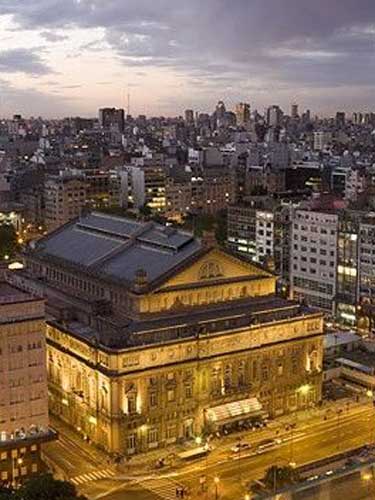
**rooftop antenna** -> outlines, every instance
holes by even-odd
[[[129,117],[130,114],[130,93],[129,88],[128,86],[127,101],[127,113]]]

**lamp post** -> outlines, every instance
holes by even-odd
[[[215,500],[218,500],[219,496],[218,495],[218,486],[220,481],[219,477],[215,476],[214,478],[215,488]]]
[[[294,457],[294,431],[296,427],[297,423],[295,422],[291,423],[290,423],[285,426],[285,430],[290,432],[290,464],[292,467],[295,466]]]
[[[340,417],[343,411],[344,410],[339,408],[336,412],[337,416],[337,448],[339,452],[340,450],[341,445],[340,440],[341,431],[340,426]]]

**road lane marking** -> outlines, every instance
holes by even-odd
[[[112,477],[115,475],[115,471],[111,469],[105,469],[101,470],[97,470],[93,471],[71,478],[70,481],[74,484],[83,484],[87,483],[91,481],[96,481]]]

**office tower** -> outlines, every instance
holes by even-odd
[[[185,110],[185,122],[190,125],[194,124],[194,111],[190,109],[186,109],[188,110]]]
[[[236,115],[237,125],[240,126],[244,126],[250,122],[250,104],[241,102],[236,105],[235,113]]]
[[[277,127],[281,125],[281,121],[282,119],[283,113],[279,106],[278,105],[274,105],[270,107],[269,107],[267,111],[267,122],[269,126],[273,127]]]
[[[345,126],[346,121],[346,117],[345,112],[337,112],[336,115],[336,126],[341,127]]]
[[[103,108],[99,110],[99,124],[102,128],[110,130],[115,130],[119,132],[123,132],[124,128],[125,113],[124,109],[108,108]]]
[[[291,106],[291,118],[295,120],[296,119],[299,117],[298,108],[298,104],[294,103]]]

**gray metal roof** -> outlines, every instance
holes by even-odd
[[[131,281],[133,280],[135,272],[141,268],[147,272],[148,279],[152,282],[181,263],[188,257],[200,249],[200,245],[198,241],[194,240],[190,244],[177,251],[169,251],[162,247],[150,246],[144,243],[140,244],[138,243],[131,246],[124,250],[103,265],[102,272],[110,276]]]
[[[44,239],[36,246],[45,254],[64,259],[75,264],[80,264],[88,266],[101,257],[124,244],[123,240],[105,235],[81,229],[78,225],[74,224],[65,227],[61,230]]]
[[[57,257],[73,264],[78,264],[91,269],[95,268],[99,272],[110,278],[127,282],[133,282],[137,270],[142,269],[147,272],[148,281],[152,282],[182,263],[201,249],[201,243],[190,234],[154,223],[142,223],[127,219],[98,213],[94,213],[82,217],[78,220],[67,225],[52,233],[37,243],[36,253],[46,256]]]

